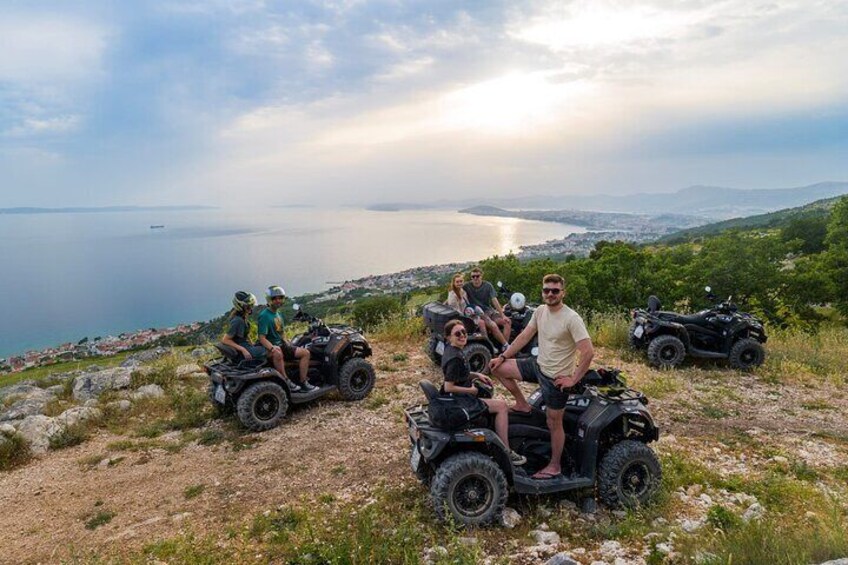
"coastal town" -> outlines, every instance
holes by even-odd
[[[155,328],[123,333],[116,336],[95,337],[91,339],[85,337],[75,343],[68,343],[38,351],[28,351],[23,354],[0,359],[0,374],[13,373],[36,367],[51,365],[61,362],[97,357],[111,356],[124,351],[150,346],[165,338],[189,334],[201,328],[201,323],[196,322],[191,324],[184,324],[172,327],[155,329]]]

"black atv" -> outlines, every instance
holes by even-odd
[[[649,297],[647,310],[638,309],[633,311],[629,334],[630,344],[634,349],[647,351],[649,362],[656,367],[671,368],[680,365],[687,355],[698,358],[727,360],[731,366],[739,370],[749,371],[761,365],[766,357],[763,345],[767,339],[762,322],[748,313],[740,312],[730,298],[720,302],[711,291],[710,287],[706,287],[707,297],[715,306],[690,315],[662,311],[659,299],[655,296]]]
[[[467,345],[463,350],[473,372],[489,374],[489,361],[500,352],[499,344],[480,331],[473,317],[462,314],[443,303],[437,302],[431,302],[423,305],[423,317],[430,334],[427,349],[430,358],[436,365],[440,365],[445,346],[444,337],[444,326],[453,319],[461,319],[468,333]],[[504,314],[512,319],[512,325],[511,334],[507,340],[511,343],[529,321],[535,308],[527,306],[520,310],[513,310],[508,303],[504,307]],[[515,358],[520,358],[538,354],[537,341],[535,337]],[[497,285],[502,294],[510,294],[499,280]]]
[[[264,431],[277,426],[286,414],[290,404],[303,404],[324,396],[337,389],[344,400],[360,400],[369,395],[375,383],[375,370],[366,359],[373,353],[360,329],[342,325],[329,325],[305,312],[296,303],[294,320],[309,323],[308,330],[290,341],[293,346],[307,348],[311,354],[307,380],[318,388],[308,392],[291,392],[291,379],[297,380],[299,371],[297,360],[285,360],[286,375],[280,375],[268,358],[259,361],[243,359],[239,351],[222,344],[215,345],[224,357],[208,362],[204,367],[210,378],[209,396],[219,410],[225,413],[235,411],[241,423],[252,431]]]
[[[525,456],[528,462],[519,467],[511,465],[506,448],[493,430],[493,415],[484,415],[460,430],[445,430],[432,425],[426,407],[418,406],[405,410],[411,447],[410,462],[413,471],[422,483],[429,487],[436,514],[443,521],[450,517],[464,525],[477,526],[500,522],[509,492],[538,495],[571,492],[585,495],[584,501],[592,502],[595,494],[606,505],[613,508],[630,508],[647,503],[660,487],[661,468],[655,453],[646,445],[658,438],[658,430],[647,407],[648,400],[639,392],[628,388],[617,370],[600,369],[587,374],[568,399],[564,419],[566,441],[562,461],[562,475],[551,479],[533,479],[532,475],[548,463],[551,453],[550,438],[541,391],[537,390],[528,399],[533,409],[529,414],[509,414],[509,439],[512,449]],[[420,386],[430,401],[439,393],[430,381],[421,381]]]

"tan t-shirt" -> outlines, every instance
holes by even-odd
[[[551,312],[547,305],[541,305],[534,312],[528,326],[537,330],[539,348],[538,363],[544,375],[554,378],[558,375],[569,376],[573,374],[577,342],[581,341],[590,337],[582,319],[575,311],[565,305],[556,312]]]

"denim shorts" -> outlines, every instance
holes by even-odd
[[[551,409],[557,410],[561,410],[565,408],[569,393],[568,388],[564,391],[554,385],[554,381],[542,372],[535,357],[529,357],[517,360],[517,365],[523,381],[539,384],[546,406]]]

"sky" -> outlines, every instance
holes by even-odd
[[[769,188],[848,180],[848,5],[842,0],[785,1],[707,0],[665,2],[429,1],[233,1],[89,2],[0,0],[0,206],[350,204],[543,194],[666,192],[693,185]]]

